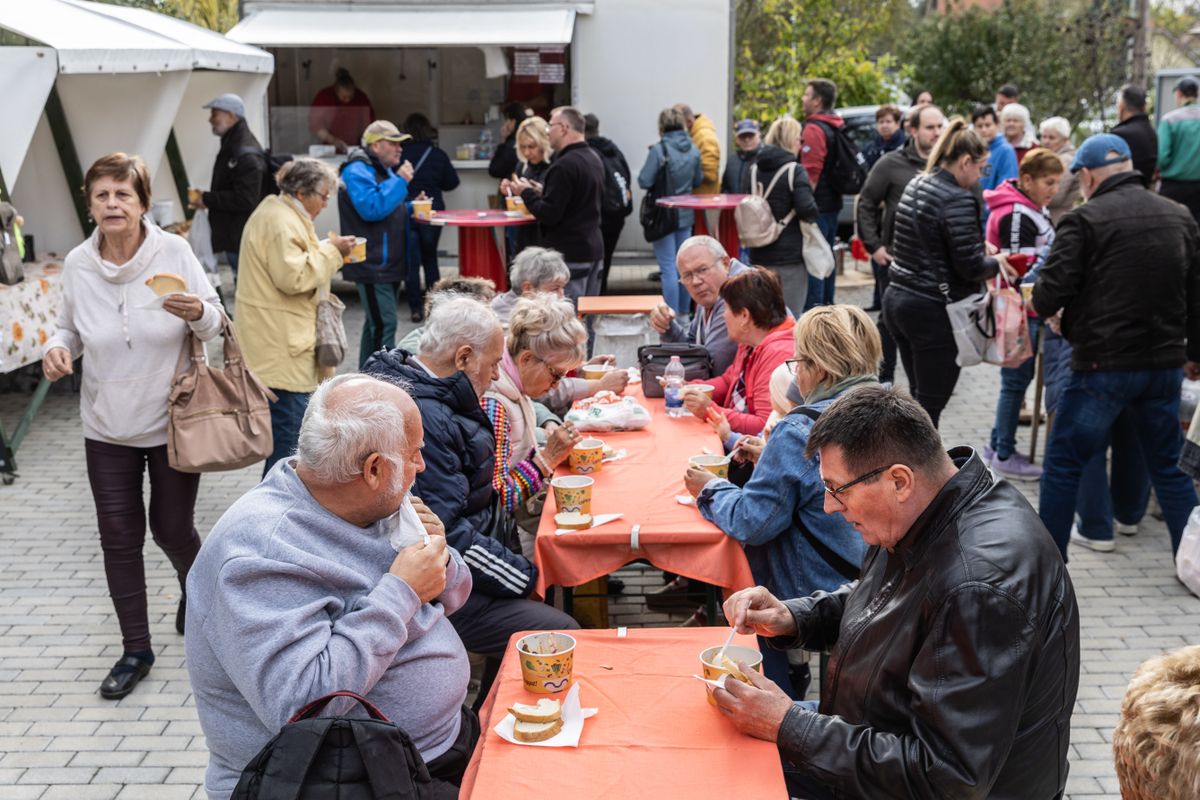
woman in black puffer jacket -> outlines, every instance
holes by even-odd
[[[957,350],[945,305],[981,291],[982,282],[1006,267],[1003,256],[989,256],[986,251],[981,220],[981,205],[971,190],[986,169],[989,148],[960,117],[952,118],[930,155],[926,171],[908,182],[896,212],[893,259],[889,272],[890,284],[883,300],[883,319],[895,338],[911,392],[936,425],[958,379]]]

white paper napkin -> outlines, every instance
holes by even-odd
[[[392,529],[389,535],[389,543],[397,552],[403,548],[423,541],[427,543],[429,538],[424,526],[411,502],[411,493],[404,498],[399,510],[388,519],[388,524],[392,525]]]
[[[563,726],[559,733],[549,739],[538,742],[521,742],[514,737],[515,718],[510,712],[495,726],[494,731],[503,739],[516,745],[543,747],[577,747],[583,728],[583,722],[598,712],[597,708],[581,708],[579,698],[579,685],[575,684],[570,689],[562,704],[562,716]]]
[[[611,514],[601,514],[593,517],[593,521],[589,528],[579,529],[582,530],[590,530],[623,517],[624,513],[615,513]],[[556,535],[562,535],[579,532],[579,530],[569,529],[556,529]]]
[[[151,301],[142,305],[136,307],[137,309],[150,310],[161,310],[166,299],[179,293],[172,293],[167,295],[157,296]]]

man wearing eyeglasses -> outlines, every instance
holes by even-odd
[[[739,631],[770,638],[772,647],[830,651],[818,708],[792,702],[775,684],[747,668],[748,684],[728,680],[713,698],[741,732],[778,743],[791,795],[818,800],[833,798],[987,797],[991,800],[1050,800],[1061,796],[1066,783],[1070,727],[1080,667],[1078,610],[1070,578],[1050,536],[1024,497],[1005,481],[995,482],[980,456],[967,446],[946,452],[927,414],[906,394],[880,387],[862,387],[831,403],[812,428],[806,453],[819,453],[827,514],[841,513],[869,546],[859,578],[833,592],[780,601],[760,586],[738,592],[725,601],[725,615]]]
[[[722,374],[733,363],[738,344],[729,339],[723,312],[725,305],[720,296],[720,289],[729,278],[747,269],[745,265],[729,257],[720,242],[709,236],[694,236],[684,241],[677,252],[676,259],[680,282],[696,304],[697,310],[686,332],[676,320],[674,310],[666,303],[660,303],[651,313],[649,319],[651,325],[659,334],[662,342],[683,342],[704,346],[711,356],[714,364],[714,375]]]
[[[542,225],[543,245],[561,253],[571,273],[571,277],[565,293],[573,302],[582,296],[599,295],[603,269],[604,244],[601,228],[601,209],[606,170],[599,155],[585,141],[585,117],[576,108],[565,106],[554,109],[550,116],[548,137],[555,156],[540,188],[524,177],[511,184],[519,191],[527,209]]]

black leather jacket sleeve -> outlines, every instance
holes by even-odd
[[[784,605],[792,614],[797,626],[797,634],[793,637],[777,637],[766,641],[775,649],[785,650],[799,647],[814,652],[826,652],[837,642],[846,599],[857,584],[856,580],[842,586],[833,592],[818,591],[807,597],[785,600]]]
[[[1032,625],[1019,604],[994,586],[976,583],[963,585],[943,602],[930,621],[935,629],[915,656],[908,680],[913,699],[908,709],[911,732],[897,734],[794,706],[785,717],[776,740],[785,762],[804,765],[805,772],[818,777],[842,797],[985,799],[1005,763],[1014,740],[1026,694],[1033,688],[1027,685],[1032,659],[1027,643],[1034,640]],[[1002,696],[1012,702],[996,702]]]
[[[1188,272],[1187,283],[1187,356],[1189,361],[1200,362],[1200,237],[1196,237],[1197,244],[1192,251],[1192,257]]]

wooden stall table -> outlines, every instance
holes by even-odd
[[[0,373],[8,373],[41,360],[44,343],[56,327],[58,311],[63,296],[61,263],[56,261],[40,261],[24,264],[25,280],[11,287],[0,283]],[[43,376],[10,438],[0,420],[0,482],[7,485],[14,481],[16,474],[15,456],[49,390],[50,382]]]
[[[503,235],[498,246],[493,229],[534,224],[536,218],[521,213],[502,210],[490,210],[466,209],[458,210],[436,211],[429,220],[413,217],[412,221],[418,224],[458,227],[459,247],[459,273],[464,276],[488,278],[494,282],[497,292],[508,291]]]
[[[636,559],[644,559],[659,568],[722,588],[727,593],[755,585],[742,546],[702,517],[695,506],[678,504],[675,496],[688,494],[683,481],[689,457],[702,454],[705,448],[714,453],[722,452],[721,440],[708,424],[690,414],[677,418],[667,417],[663,399],[645,399],[638,384],[625,391],[651,412],[651,425],[639,431],[585,434],[603,439],[613,450],[626,450],[625,458],[607,462],[594,477],[592,515],[622,513],[624,517],[596,528],[557,535],[554,518],[557,508],[550,488],[538,529],[534,550],[539,571],[536,593],[544,597],[550,586],[576,587],[607,574]],[[715,595],[710,595],[709,621],[716,622]],[[573,474],[565,462],[555,474],[560,476]],[[633,525],[639,526],[635,548]]]
[[[720,632],[704,628],[630,628],[623,638],[614,629],[570,631],[578,643],[574,654],[573,679],[580,688],[581,706],[598,708],[598,714],[585,721],[578,747],[545,748],[515,745],[500,738],[493,729],[513,702],[534,703],[543,696],[526,693],[514,649],[521,632],[513,636],[495,683],[480,712],[481,735],[463,780],[460,798],[488,800],[541,797],[568,800],[658,800],[728,796],[758,800],[784,800],[788,797],[777,745],[738,733],[731,722],[706,701],[705,687],[690,676],[700,671],[699,652],[724,642]],[[753,636],[738,636],[734,643],[758,649]]]
[[[666,207],[686,208],[698,211],[693,231],[694,235],[707,235],[708,231],[704,216],[706,210],[719,210],[717,237],[731,258],[736,258],[741,247],[734,218],[733,211],[748,194],[725,194],[703,195],[686,194],[663,197],[657,200],[655,204]]]

